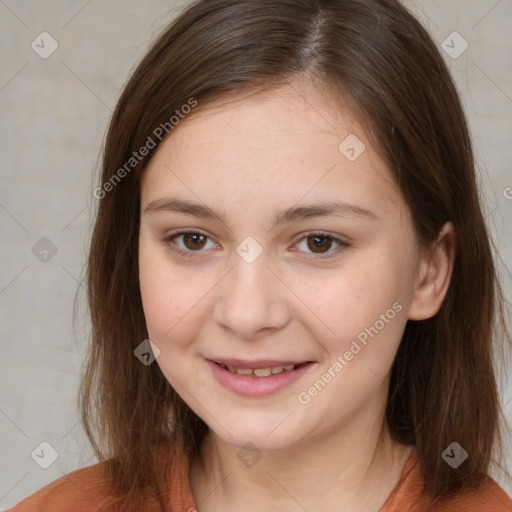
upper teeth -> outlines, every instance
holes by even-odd
[[[287,365],[280,365],[271,367],[263,368],[254,368],[256,369],[248,368],[237,368],[232,366],[220,365],[227,369],[231,372],[241,375],[254,375],[258,377],[266,377],[277,374],[281,373],[284,371],[289,371],[294,369],[296,365],[292,364]]]

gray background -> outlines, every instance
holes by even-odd
[[[83,270],[94,206],[92,191],[96,185],[98,157],[107,123],[123,84],[152,39],[188,1],[136,0],[27,1],[0,0],[0,44],[3,52],[0,70],[0,109],[1,189],[0,198],[1,254],[0,276],[1,338],[0,373],[0,510],[5,509],[44,485],[73,470],[96,462],[77,416],[76,399],[79,373],[86,351],[88,320],[82,315],[75,337],[72,324],[73,298],[78,287],[84,312]],[[405,3],[419,16],[436,40],[460,88],[473,133],[488,221],[508,268],[512,268],[512,174],[511,170],[512,108],[511,30],[512,0],[410,0]],[[48,443],[58,452],[58,459],[45,470],[30,456],[43,441]],[[512,386],[502,378],[502,398],[509,422],[512,418]],[[47,31],[59,46],[46,60],[30,46],[34,40],[43,54],[51,49],[51,40],[39,34]],[[455,59],[442,48],[459,54],[463,41],[451,35],[456,30],[470,46]],[[502,277],[508,297],[512,297],[510,277],[503,272]],[[45,455],[37,460],[49,463],[51,451],[43,446]],[[494,477],[511,493],[512,489],[497,472]]]

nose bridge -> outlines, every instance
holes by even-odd
[[[256,336],[259,331],[282,327],[287,321],[287,310],[286,299],[283,295],[283,288],[269,268],[269,258],[260,245],[256,246],[255,240],[246,240],[237,247],[237,254],[233,254],[233,260],[232,269],[223,281],[215,308],[215,318],[218,324],[228,328],[241,338],[251,338]]]

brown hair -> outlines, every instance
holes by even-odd
[[[169,126],[170,115],[194,98],[197,111],[211,102],[256,89],[267,89],[300,75],[312,78],[335,95],[351,100],[382,157],[387,161],[411,212],[420,245],[433,244],[444,222],[452,221],[456,232],[456,253],[451,285],[439,312],[427,321],[408,321],[392,370],[386,417],[393,437],[402,443],[415,444],[425,477],[425,494],[436,499],[470,487],[478,487],[486,481],[496,445],[501,453],[500,419],[501,415],[493,357],[496,340],[508,338],[504,297],[497,278],[492,248],[479,201],[471,142],[463,110],[453,80],[433,41],[418,21],[397,0],[201,0],[190,5],[158,38],[126,84],[113,115],[105,142],[101,182],[105,185],[148,140],[158,126]],[[182,445],[191,459],[207,428],[169,385],[157,364],[143,365],[134,355],[134,349],[148,337],[138,282],[138,242],[140,203],[140,177],[155,148],[101,196],[94,226],[87,269],[89,307],[92,321],[92,341],[79,395],[84,426],[99,460],[107,460],[113,492],[123,510],[133,510],[144,488],[160,499],[164,510],[168,466],[157,464],[154,455],[158,445],[169,451]],[[470,454],[467,460],[455,470],[443,461],[440,453],[455,440]]]

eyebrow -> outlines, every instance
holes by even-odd
[[[319,217],[331,216],[344,217],[356,217],[365,218],[371,220],[379,220],[380,218],[374,212],[356,205],[343,201],[334,201],[289,208],[276,212],[274,218],[272,229],[279,225],[296,221]],[[226,219],[222,215],[215,212],[205,205],[182,199],[165,197],[150,202],[144,210],[144,214],[161,212],[178,213],[208,219],[217,219],[227,225]]]

